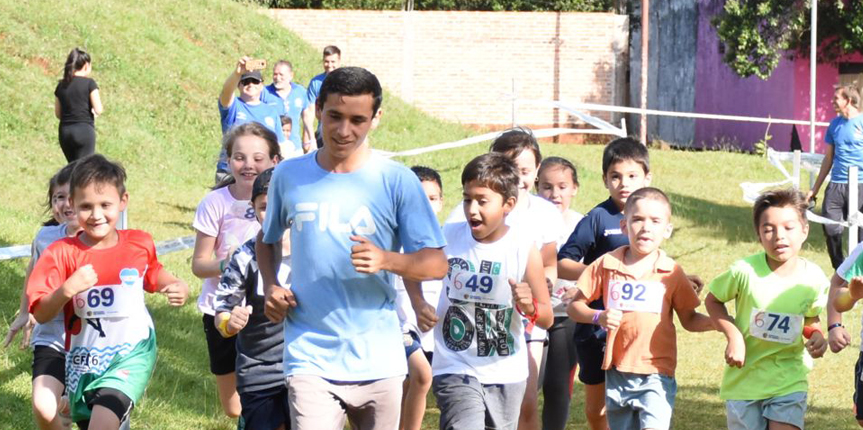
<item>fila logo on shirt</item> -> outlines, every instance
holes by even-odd
[[[368,207],[363,205],[358,207],[352,214],[342,214],[342,210],[339,204],[327,202],[318,203],[314,202],[300,203],[295,206],[297,213],[294,218],[293,225],[299,232],[303,231],[305,223],[315,223],[319,231],[323,232],[328,230],[334,233],[344,233],[362,235],[373,235],[376,231],[376,224]]]

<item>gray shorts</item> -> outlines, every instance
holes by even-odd
[[[351,428],[359,430],[392,430],[398,427],[401,403],[403,376],[363,382],[345,382],[331,381],[314,375],[293,375],[286,377],[292,430],[343,430],[347,418],[352,423]]]
[[[670,428],[677,387],[676,380],[672,377],[659,374],[652,374],[646,375],[620,372],[613,368],[606,371],[605,377],[606,395],[606,410],[609,429],[666,429]]]
[[[804,426],[804,417],[806,410],[806,404],[807,396],[806,392],[797,392],[786,395],[762,400],[726,400],[728,430],[760,430],[768,428],[768,420],[793,425],[802,430]]]
[[[526,382],[507,384],[482,384],[475,378],[471,376],[456,374],[435,375],[432,384],[432,389],[441,412],[440,423],[440,430],[517,429],[521,403],[524,396]]]

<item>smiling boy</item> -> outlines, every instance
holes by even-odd
[[[70,184],[72,204],[83,231],[78,236],[59,240],[50,246],[36,264],[28,282],[27,291],[31,312],[40,323],[47,322],[60,312],[64,312],[67,340],[66,383],[72,418],[81,429],[116,429],[128,419],[132,408],[141,398],[153,371],[156,359],[156,341],[153,323],[144,302],[144,291],[165,293],[171,306],[182,306],[188,295],[188,286],[165,270],[157,259],[155,246],[150,235],[140,230],[116,230],[116,223],[129,198],[124,185],[126,175],[122,167],[96,154],[80,160],[73,171]]]
[[[391,282],[391,273],[416,281],[442,278],[446,272],[443,236],[418,178],[407,167],[373,154],[367,140],[368,133],[377,126],[381,116],[382,89],[376,77],[364,68],[349,67],[333,70],[322,84],[315,111],[322,125],[324,148],[279,164],[275,169],[268,194],[268,214],[263,226],[263,236],[256,247],[266,295],[265,314],[274,322],[285,320],[285,349],[284,366],[290,398],[292,429],[342,429],[347,416],[358,429],[392,429],[398,425],[402,382],[407,370],[401,331],[395,308],[395,290]],[[279,288],[275,276],[282,234],[290,226],[293,284],[290,290]]]

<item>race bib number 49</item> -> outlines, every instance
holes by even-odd
[[[130,317],[130,312],[143,302],[143,290],[139,287],[123,285],[106,285],[104,286],[96,286],[75,295],[72,300],[75,314],[81,318],[122,317]]]
[[[463,270],[453,269],[449,280],[448,291],[448,298],[457,300],[499,305],[510,305],[512,300],[512,294],[510,286],[505,276],[493,275],[481,273],[475,273]]]
[[[749,327],[749,332],[751,336],[768,341],[786,344],[790,344],[797,340],[802,331],[804,317],[800,315],[773,312],[760,309],[753,309],[751,315]]]
[[[617,309],[623,311],[629,311],[655,313],[661,313],[666,289],[665,285],[661,282],[657,281],[613,280],[609,282],[607,305],[608,309]]]

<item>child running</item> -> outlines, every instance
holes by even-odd
[[[436,310],[425,302],[417,283],[405,281],[418,318],[420,329],[425,331],[435,326],[435,346],[432,387],[441,411],[440,428],[473,430],[482,428],[515,429],[518,425],[518,418],[528,375],[526,344],[524,334],[525,324],[516,312],[533,324],[546,329],[552,323],[552,312],[542,268],[541,258],[534,239],[507,225],[504,218],[515,208],[519,190],[519,175],[516,165],[510,158],[498,153],[488,153],[475,158],[465,168],[462,174],[465,222],[446,224],[443,231],[448,243],[444,249],[450,266]]]
[[[850,344],[851,338],[842,323],[842,313],[850,311],[863,296],[863,243],[859,243],[852,251],[848,257],[839,267],[831,280],[831,287],[828,302],[828,341],[831,351],[838,353]],[[859,425],[863,428],[863,348],[861,348],[855,368],[854,375],[854,388],[853,399],[855,417]]]
[[[27,292],[30,311],[40,323],[50,322],[61,310],[64,314],[68,351],[66,365],[66,391],[69,397],[72,418],[80,429],[117,429],[128,420],[132,408],[142,397],[156,363],[156,339],[152,320],[144,302],[144,291],[166,294],[170,306],[183,306],[188,295],[188,286],[165,270],[157,259],[155,246],[149,233],[137,230],[116,230],[116,223],[129,198],[124,186],[126,174],[121,166],[96,154],[79,160],[73,171],[70,183],[71,200],[82,232],[75,237],[61,239],[49,246],[38,260],[28,281]]]
[[[587,324],[597,324],[609,331],[602,365],[605,375],[607,421],[610,429],[670,429],[677,386],[674,376],[677,360],[676,336],[672,312],[676,312],[684,328],[696,332],[712,330],[710,318],[695,311],[701,302],[680,266],[660,249],[662,242],[671,236],[671,207],[667,196],[659,189],[647,187],[636,191],[628,197],[624,208],[625,218],[620,225],[630,243],[600,257],[586,268],[579,279],[574,301],[568,306],[569,315],[576,321]],[[605,310],[592,309],[587,304],[602,299]]]
[[[764,251],[737,261],[730,268],[711,282],[705,303],[713,323],[727,338],[725,358],[727,364],[720,391],[720,398],[726,401],[728,429],[803,429],[808,386],[807,376],[813,362],[803,354],[804,347],[812,358],[820,358],[828,348],[820,327],[818,316],[827,302],[828,280],[819,267],[798,255],[810,228],[806,219],[807,201],[801,192],[789,189],[769,191],[758,197],[753,208],[755,229]],[[735,318],[729,315],[724,303],[734,300]]]
[[[408,377],[404,382],[401,414],[399,430],[420,430],[426,407],[427,394],[431,386],[431,371],[430,362],[434,347],[434,337],[431,331],[421,332],[417,326],[417,320],[401,276],[394,276],[394,284],[396,291],[397,311],[402,329],[406,355],[408,363]],[[435,215],[441,211],[443,205],[442,180],[438,172],[431,168],[423,166],[414,166],[410,168],[419,179]],[[437,304],[442,286],[441,280],[434,280],[421,283],[422,295],[427,303]]]
[[[552,291],[550,298],[554,313],[554,323],[548,331],[548,348],[545,360],[545,370],[542,384],[544,401],[542,415],[542,428],[546,430],[564,430],[569,416],[570,403],[577,364],[577,357],[573,337],[575,333],[575,322],[567,316],[566,309],[569,300],[565,293],[575,288],[575,282],[558,278]],[[560,157],[546,157],[541,163],[537,178],[537,192],[539,196],[553,203],[563,216],[564,226],[557,241],[558,247],[562,246],[583,216],[570,208],[572,199],[576,196],[579,186],[576,167],[569,161]]]
[[[236,389],[236,352],[235,337],[225,339],[215,330],[213,301],[220,278],[234,251],[257,234],[261,227],[249,202],[254,182],[259,173],[274,166],[278,160],[280,149],[276,136],[264,126],[256,122],[248,122],[232,128],[225,137],[225,146],[229,161],[231,176],[204,197],[197,209],[193,225],[197,232],[192,262],[192,273],[203,280],[202,290],[198,300],[198,308],[203,314],[203,326],[207,341],[211,372],[215,375],[217,388],[222,408],[226,415],[232,418],[240,416],[241,406]]]
[[[519,175],[518,196],[516,206],[505,219],[507,225],[524,232],[527,237],[532,238],[540,253],[546,282],[553,286],[557,278],[557,239],[564,228],[560,212],[546,200],[529,192],[536,184],[537,173],[542,157],[539,145],[531,130],[526,128],[516,128],[504,132],[494,140],[490,148],[491,152],[504,154],[516,163]],[[525,330],[528,352],[528,366],[529,370],[524,399],[519,417],[519,430],[539,429],[540,422],[537,410],[539,375],[546,335],[546,330],[528,323]],[[446,223],[465,221],[465,210],[460,206],[455,208]]]
[[[75,236],[80,230],[75,212],[70,204],[69,181],[76,162],[72,162],[60,169],[49,181],[48,200],[47,208],[53,215],[38,232],[31,247],[31,258],[26,270],[18,314],[10,326],[3,347],[10,345],[17,332],[23,330],[21,348],[29,344],[33,351],[32,376],[32,404],[36,425],[43,430],[57,430],[69,428],[60,415],[60,406],[65,387],[65,338],[63,324],[63,313],[59,314],[46,324],[38,324],[30,313],[26,292],[27,281],[36,262],[48,246],[59,239]]]
[[[647,147],[632,138],[620,138],[609,143],[603,151],[602,168],[604,185],[609,191],[610,197],[590,211],[577,225],[558,255],[558,269],[561,279],[578,280],[585,268],[601,256],[622,246],[629,244],[627,235],[621,230],[625,202],[630,195],[639,189],[650,185],[651,177]],[[600,325],[578,323],[574,339],[579,367],[578,378],[584,384],[585,398],[585,413],[589,427],[593,430],[606,430],[605,407],[605,374],[602,369],[606,339],[606,330]],[[592,309],[603,310],[603,300],[597,300],[589,304]]]
[[[224,338],[236,337],[237,356],[236,361],[237,388],[242,406],[242,416],[246,428],[258,430],[283,430],[290,427],[288,397],[283,374],[283,324],[270,322],[264,314],[264,297],[263,286],[260,280],[255,250],[255,238],[251,238],[234,252],[223,274],[218,288],[215,293],[214,306],[216,310],[216,328]],[[258,175],[254,182],[251,201],[258,222],[263,224],[266,214],[268,189],[273,170],[269,169]],[[282,262],[277,272],[282,286],[290,287],[290,247],[287,234],[283,242]]]

